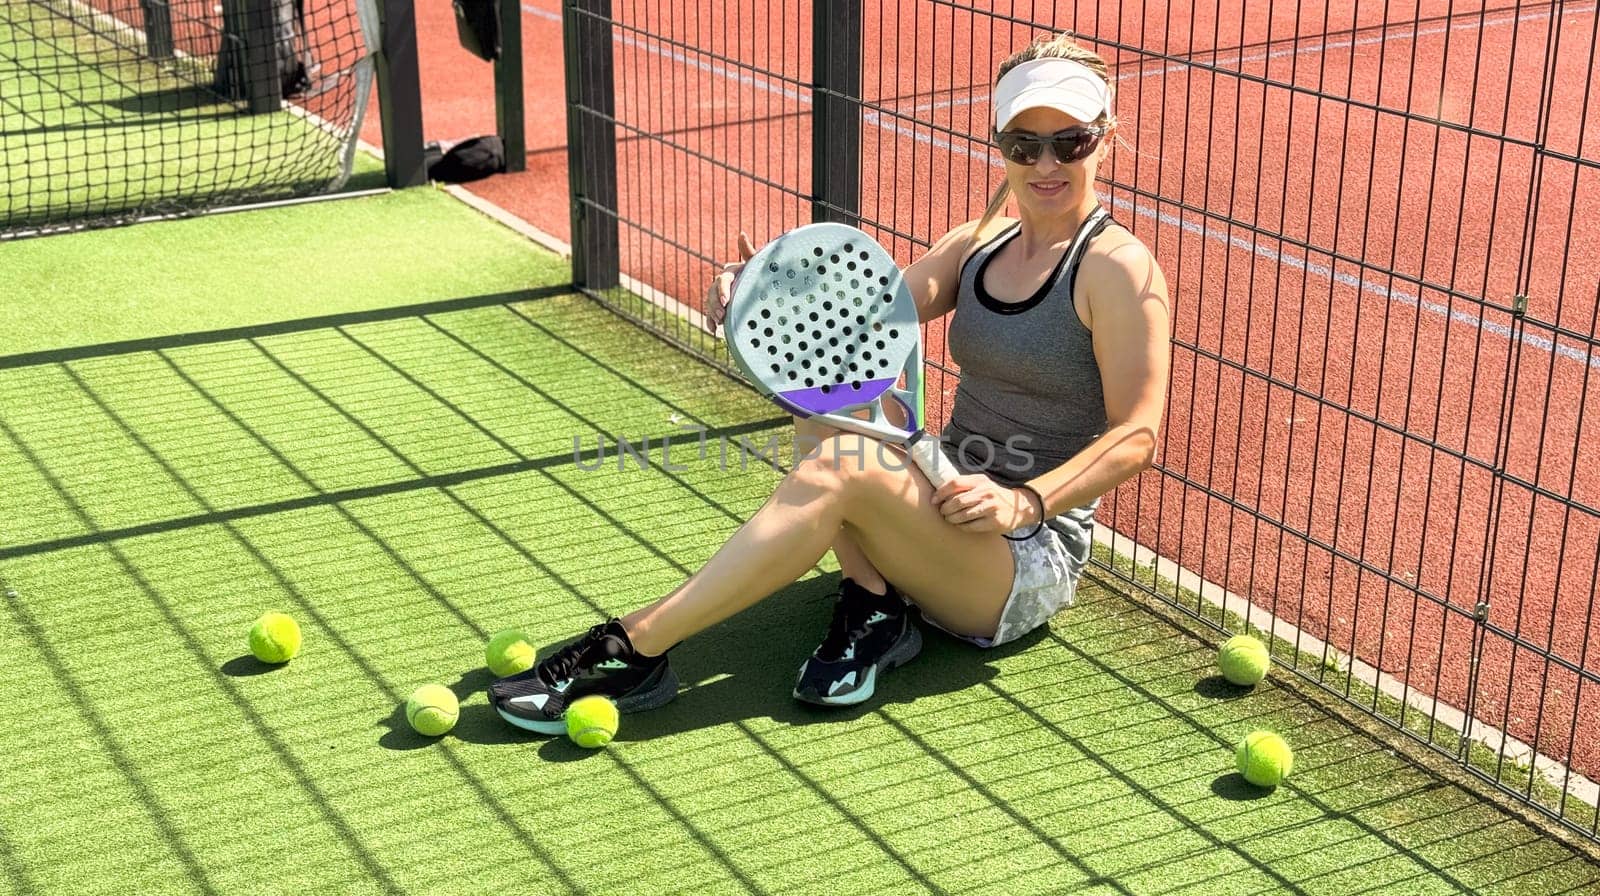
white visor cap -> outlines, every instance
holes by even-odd
[[[1015,66],[1000,79],[994,94],[995,126],[997,131],[1004,131],[1016,116],[1027,109],[1043,107],[1056,109],[1085,123],[1091,123],[1113,110],[1111,88],[1103,78],[1081,63],[1057,57],[1048,57],[1028,61]]]

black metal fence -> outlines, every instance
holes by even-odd
[[[1600,778],[1600,469],[1600,229],[1589,221],[1600,198],[1600,124],[1594,3],[1524,3],[1463,13],[1448,4],[1232,2],[961,2],[568,0],[565,11],[575,281],[598,298],[688,349],[727,366],[727,358],[698,325],[699,295],[743,228],[759,242],[810,219],[856,220],[907,262],[950,227],[977,216],[1003,172],[988,146],[988,93],[996,64],[1038,34],[1070,29],[1114,67],[1120,136],[1098,186],[1115,216],[1154,250],[1173,288],[1173,375],[1159,464],[1108,498],[1102,510],[1103,570],[1216,626],[1271,634],[1276,661],[1592,838],[1600,829],[1594,778]],[[944,355],[942,326],[928,326],[930,419],[943,421],[958,372]]]

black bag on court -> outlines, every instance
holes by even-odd
[[[446,151],[442,151],[439,143],[430,143],[424,149],[424,156],[430,180],[447,183],[463,183],[479,180],[505,170],[505,153],[503,141],[497,134],[470,138],[456,143]]]

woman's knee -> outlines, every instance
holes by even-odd
[[[891,449],[883,443],[871,438],[848,432],[839,432],[819,440],[814,448],[804,453],[795,470],[796,474],[807,480],[841,493],[853,495],[871,491],[890,492],[896,479],[904,479],[904,465]]]
[[[815,419],[796,416],[792,416],[796,437],[804,439],[808,439],[814,442],[819,442],[840,432],[837,428],[821,422]]]

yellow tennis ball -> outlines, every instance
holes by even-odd
[[[1252,686],[1263,680],[1270,664],[1270,656],[1267,647],[1255,637],[1245,634],[1230,637],[1219,649],[1218,664],[1224,677],[1233,684],[1244,686]]]
[[[1245,780],[1254,785],[1266,788],[1275,787],[1288,777],[1293,767],[1293,752],[1285,740],[1277,734],[1269,731],[1255,731],[1248,734],[1241,740],[1236,749],[1236,766]]]
[[[565,717],[568,736],[574,743],[587,748],[603,747],[611,741],[617,732],[619,721],[619,714],[615,705],[604,696],[590,695],[573,702],[566,710]]]
[[[249,649],[256,658],[264,663],[275,664],[285,663],[297,654],[301,645],[301,632],[296,622],[286,614],[279,612],[269,612],[260,617],[251,627],[248,637]]]
[[[417,733],[427,736],[439,736],[451,730],[459,717],[459,703],[453,691],[439,684],[428,684],[419,687],[412,693],[407,703],[406,714],[408,722]]]
[[[488,643],[486,650],[486,664],[494,675],[501,678],[524,672],[533,666],[536,656],[536,650],[526,633],[519,629],[506,629],[495,634]]]

